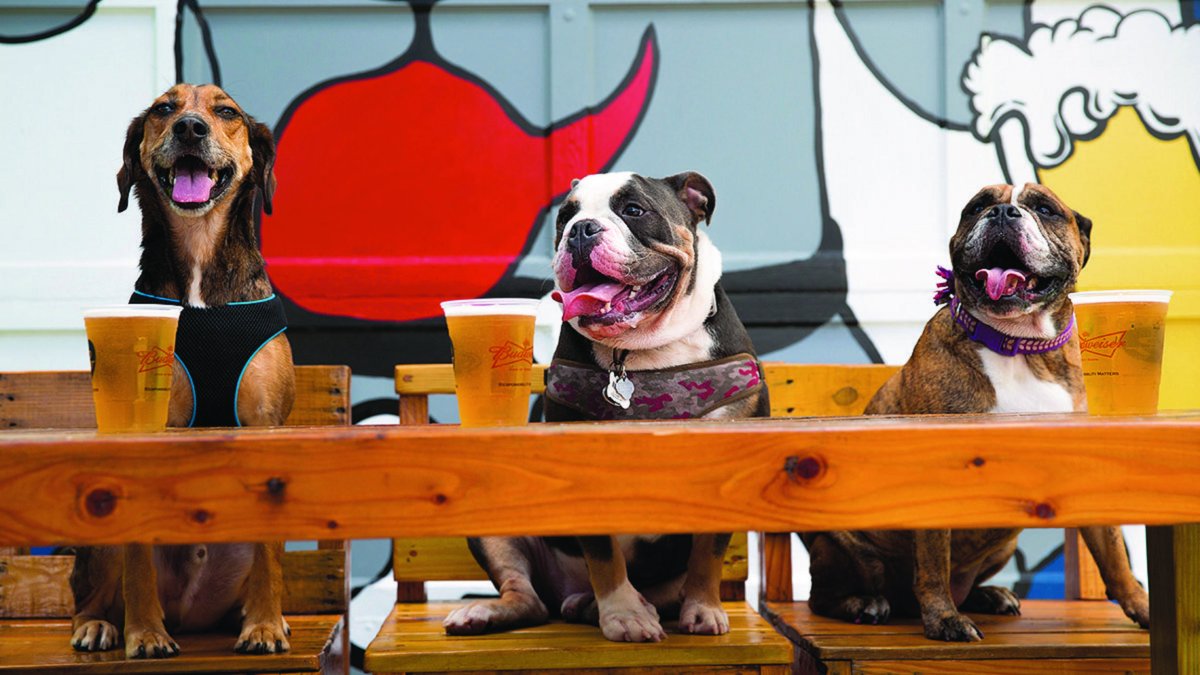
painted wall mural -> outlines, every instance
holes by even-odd
[[[1173,289],[1162,398],[1164,407],[1200,407],[1200,129],[1200,8],[1193,0],[888,2],[700,3],[592,5],[586,0],[498,7],[468,0],[352,0],[343,8],[230,0],[120,0],[120,11],[98,0],[19,0],[0,9],[0,90],[21,92],[44,116],[0,106],[0,128],[23,130],[5,145],[25,157],[72,156],[69,166],[0,167],[0,182],[29,195],[57,195],[65,173],[79,189],[74,200],[40,199],[53,213],[0,199],[0,222],[46,222],[0,253],[0,368],[41,367],[79,368],[74,322],[79,305],[120,299],[134,277],[136,222],[116,217],[109,167],[115,172],[124,122],[173,80],[217,81],[275,130],[279,143],[275,213],[260,220],[261,244],[278,291],[287,300],[297,361],[352,365],[356,419],[382,420],[396,409],[390,379],[394,363],[446,361],[450,350],[436,303],[445,299],[485,295],[543,297],[550,291],[551,214],[574,176],[610,169],[662,175],[693,168],[710,176],[721,198],[710,233],[726,259],[724,283],[764,358],[803,362],[903,362],[934,307],[928,301],[961,205],[983,183],[1043,182],[1095,222],[1092,259],[1081,280],[1083,288],[1162,287]],[[1061,536],[1030,530],[1002,579],[1030,598],[1061,595]],[[387,546],[364,544],[355,548],[355,643],[364,645],[389,601]],[[55,110],[73,110],[69,96],[41,86],[46,77],[95,103],[94,123],[83,130]],[[547,306],[536,352],[544,360],[555,340],[554,306]],[[1129,530],[1136,572],[1145,579],[1142,532]],[[438,419],[454,419],[453,401],[443,397],[430,407]],[[63,269],[75,270],[80,283],[63,284]]]

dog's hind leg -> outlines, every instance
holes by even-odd
[[[75,600],[75,613],[72,620],[72,633],[71,644],[77,651],[104,651],[118,646],[121,640],[119,628],[113,622],[119,623],[123,612],[123,602],[121,596],[122,573],[124,562],[121,547],[110,546],[106,547],[82,547],[77,550],[75,563],[70,579],[70,584]]]
[[[961,642],[980,641],[984,636],[971,619],[959,613],[952,598],[950,589],[951,530],[918,530],[913,533],[914,557],[915,565],[913,583],[914,594],[920,606],[925,635],[932,639]]]
[[[469,635],[544,623],[549,615],[546,606],[538,596],[533,583],[533,553],[526,538],[492,538],[468,539],[469,547],[478,563],[485,569],[501,596],[497,599],[475,601],[451,612],[443,622],[444,630],[451,635]]]
[[[1097,564],[1109,598],[1117,601],[1127,616],[1144,628],[1149,626],[1150,615],[1148,594],[1133,575],[1131,570],[1123,536],[1120,528],[1111,526],[1080,527],[1080,533]]]
[[[854,542],[852,533],[832,532],[819,532],[803,535],[803,540],[809,552],[812,583],[809,605],[815,614],[858,624],[882,624],[888,621],[892,610],[891,605],[884,593],[885,573],[879,560],[869,555],[868,551]]]
[[[164,624],[164,612],[160,601],[152,546],[145,544],[129,544],[124,547],[123,591],[125,607],[125,621],[124,630],[126,658],[162,658],[176,656],[180,651],[179,647],[166,631]]]
[[[255,543],[253,560],[245,585],[245,592],[242,604],[244,617],[241,632],[235,645],[235,651],[243,653],[274,653],[287,651],[291,648],[288,639],[290,629],[282,614],[282,599],[283,589],[282,566],[283,542]]]

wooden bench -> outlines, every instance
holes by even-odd
[[[1066,529],[1064,543],[1067,600],[1022,600],[1021,617],[971,615],[985,635],[983,643],[944,643],[925,639],[920,619],[894,617],[884,626],[862,626],[818,616],[810,611],[806,602],[793,602],[791,552],[792,534],[763,534],[762,611],[796,645],[799,673],[916,675],[1062,673],[1150,673],[1149,633],[1133,624],[1114,603],[1106,602],[1103,581],[1077,530]],[[776,370],[787,375],[773,379],[767,369],[773,407],[785,405],[783,414],[801,416],[860,415],[876,390],[898,369],[890,366],[791,366]],[[788,388],[794,384],[808,389],[805,400],[796,400]]]
[[[122,649],[80,654],[70,647],[70,620],[75,608],[68,580],[74,563],[73,555],[29,555],[26,549],[0,548],[0,673],[14,672],[77,673],[345,673],[349,672],[347,617],[349,593],[348,550],[345,541],[319,541],[317,550],[289,551],[284,555],[284,610],[292,630],[290,652],[276,655],[238,655],[232,649],[237,633],[173,634],[181,648],[181,656],[163,660],[126,660]],[[0,374],[0,428],[95,428],[89,373],[73,372],[25,372]],[[296,375],[297,399],[286,424],[296,426],[350,425],[350,369],[343,366],[297,366]]]
[[[606,640],[596,627],[555,621],[545,625],[478,636],[448,636],[442,628],[442,619],[460,603],[427,603],[424,585],[426,581],[461,580],[487,580],[486,574],[475,562],[462,538],[397,539],[393,541],[393,571],[398,584],[397,604],[366,652],[366,668],[371,673],[490,672],[554,673],[570,671],[592,675],[608,672],[746,674],[781,675],[790,671],[793,658],[791,646],[744,601],[744,586],[748,571],[746,534],[735,534],[725,561],[721,594],[732,626],[729,634],[718,637],[673,633],[671,622],[665,626],[670,636],[662,643],[639,644],[617,643]],[[454,393],[453,373],[449,365],[397,366],[396,381],[402,424],[428,424],[428,395]],[[533,394],[543,393],[544,367],[535,366]]]

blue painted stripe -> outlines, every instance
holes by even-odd
[[[180,304],[182,302],[180,300],[172,299],[145,293],[134,289],[133,293],[140,296],[170,303]]]
[[[233,403],[233,416],[238,427],[243,426],[238,415],[238,397],[240,389],[240,384],[247,368],[249,364],[257,354],[264,347],[275,338],[287,330],[286,326],[265,340],[259,346],[247,360],[240,373],[235,386],[235,393]]]
[[[189,385],[191,389],[193,404],[193,408],[192,415],[187,425],[189,428],[194,426],[198,408],[199,402],[196,396],[196,392],[194,382],[189,370],[180,356],[176,352],[175,356],[176,360],[182,368],[187,376]]]

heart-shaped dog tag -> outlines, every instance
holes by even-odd
[[[634,391],[634,384],[625,376],[619,376],[613,372],[609,372],[609,382],[603,391],[603,396],[609,404],[624,409],[629,409]]]

